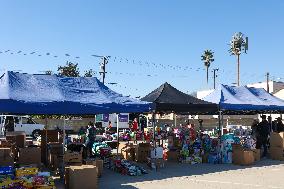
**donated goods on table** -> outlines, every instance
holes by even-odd
[[[42,188],[51,189],[55,189],[55,184],[53,178],[51,177],[49,172],[39,172],[38,168],[34,167],[22,167],[15,169],[11,166],[9,167],[0,167],[0,188],[7,189],[13,188],[26,189],[31,189],[36,188],[34,189]]]

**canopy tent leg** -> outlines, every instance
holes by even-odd
[[[221,140],[222,130],[222,124],[221,119],[222,115],[222,111],[219,111],[218,122],[219,126],[218,131],[218,138],[219,136]]]
[[[174,125],[176,128],[177,124],[177,116],[174,112]]]
[[[221,131],[221,137],[224,133],[223,134],[224,126],[224,116],[222,112],[221,117],[221,129],[222,133]]]
[[[63,146],[63,153],[62,164],[61,168],[62,168],[61,174],[62,178],[64,178],[65,172],[65,164],[64,159],[65,149],[64,151],[65,147],[65,137],[66,123],[66,116],[63,116],[63,120],[64,118],[63,123],[63,144],[62,142]],[[47,134],[46,135],[47,137]]]
[[[272,119],[272,112],[270,110],[270,116],[271,120],[270,125],[270,134],[273,130]]]
[[[117,122],[116,127],[117,125],[117,157],[119,153],[119,114],[116,114]]]
[[[156,130],[155,125],[155,118],[156,114],[155,111],[152,115],[152,119],[153,129],[153,139],[154,143],[155,157],[156,155],[156,146],[155,133],[155,128]]]
[[[219,131],[218,132],[219,142],[219,146],[220,150],[219,148],[220,152],[220,162],[222,165],[222,158],[221,143],[222,131],[223,129],[221,123],[222,111],[219,111],[219,117],[218,115],[219,125],[219,130],[218,128]]]

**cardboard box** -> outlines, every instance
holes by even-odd
[[[65,163],[65,166],[81,166],[84,164],[81,162],[68,162],[70,163]]]
[[[202,163],[208,163],[208,161],[209,153],[204,153],[202,156]]]
[[[11,143],[16,145],[16,147],[20,148],[24,148],[26,145],[26,136],[25,132],[19,131],[16,131],[12,132],[7,132],[6,135],[6,140],[10,142]]]
[[[124,148],[121,149],[121,154],[123,155],[124,159],[131,161],[135,161],[135,155],[136,157],[135,150],[135,146],[132,144],[128,145],[125,145]]]
[[[48,144],[51,143],[55,142],[56,143],[63,143],[63,139],[59,132],[56,130],[41,130],[41,150],[42,156],[41,154],[42,160],[42,162],[46,164],[47,166],[48,162]]]
[[[174,147],[174,140],[173,136],[169,136],[168,139],[168,148],[170,148]]]
[[[3,166],[13,166],[14,164],[14,158],[12,154],[11,148],[0,148],[0,165]]]
[[[67,151],[66,153],[65,151],[64,158],[64,162],[67,163],[79,163],[81,162],[82,164],[82,152],[71,152]]]
[[[178,162],[179,156],[179,151],[168,151],[167,154],[167,161],[174,162]]]
[[[275,160],[279,160],[284,161],[284,148],[276,147],[270,147],[270,155],[271,159]]]
[[[233,164],[238,165],[251,165],[253,164],[255,160],[254,153],[253,151],[245,151],[241,149],[236,149],[234,150],[233,151]]]
[[[239,144],[232,144],[232,149],[233,151],[238,150],[242,150],[244,148]]]
[[[284,132],[276,133],[277,132],[272,132],[270,135],[270,146],[273,147],[277,147],[284,148]]]
[[[98,182],[97,175],[98,171],[97,167],[90,165],[85,165],[81,166],[71,166],[67,168],[66,169],[65,174],[66,172],[65,179],[66,188],[71,189],[82,189],[80,188],[89,189],[97,189],[98,187]]]
[[[41,163],[41,149],[37,147],[28,147],[26,148],[20,148],[19,150],[19,154],[18,163],[21,164],[27,165],[31,164],[35,164],[40,165]]]
[[[63,161],[61,157],[60,159],[57,155],[50,154],[49,158],[48,159],[49,163],[48,164],[48,168],[52,170],[56,170],[56,169],[60,168],[61,163]],[[61,160],[61,162],[59,161]]]
[[[0,148],[11,148],[12,146],[12,145],[9,141],[5,140],[1,140],[0,143]]]
[[[15,144],[13,144],[6,140],[1,140],[0,148],[10,148],[12,153],[13,154],[11,154],[13,158],[17,158],[18,156],[18,149],[17,149]]]
[[[260,161],[261,157],[261,150],[259,149],[254,149],[252,150],[253,152],[255,161]]]
[[[150,148],[151,147],[150,143],[141,143],[137,145],[138,147],[143,148]]]
[[[136,157],[135,155],[135,160],[138,162],[143,163],[147,162],[147,158],[150,157],[151,147],[152,146],[148,143],[141,143],[137,145],[135,151]]]
[[[58,156],[63,155],[63,144],[59,143],[48,143],[48,152],[49,154],[58,155]]]

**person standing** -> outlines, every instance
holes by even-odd
[[[263,153],[262,157],[266,157],[267,153],[267,142],[269,134],[270,128],[269,123],[266,119],[266,115],[263,115],[261,116],[262,120],[258,125],[258,129],[257,130],[259,134],[257,138],[257,142],[256,147],[257,149],[261,149],[262,146],[263,148]]]
[[[87,132],[86,134],[87,138],[87,146],[89,150],[90,156],[92,156],[92,151],[93,145],[95,141],[96,137],[96,128],[92,122],[89,122]]]
[[[199,125],[199,129],[202,133],[204,131],[203,126],[203,119],[198,119]]]
[[[138,128],[138,123],[137,118],[134,118],[134,122],[133,120],[132,126],[133,132],[137,132]]]
[[[279,132],[284,132],[284,125],[281,118],[279,117],[278,116],[275,126],[276,124],[276,132],[281,133]]]
[[[256,139],[257,139],[259,135],[258,131],[258,127],[259,121],[258,120],[254,120],[251,127],[252,132],[252,136]]]

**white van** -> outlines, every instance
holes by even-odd
[[[14,131],[22,131],[26,133],[26,135],[29,135],[34,137],[35,138],[39,136],[40,134],[40,130],[42,130],[44,129],[44,125],[36,123],[30,116],[25,116],[7,115],[0,115],[0,131],[2,136],[3,134],[4,136],[5,132]]]

